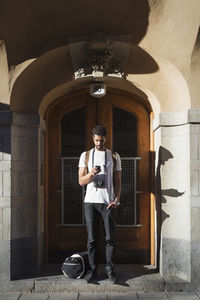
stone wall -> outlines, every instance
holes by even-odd
[[[11,249],[10,245],[11,235],[11,132],[12,114],[8,111],[0,112],[0,263],[0,281],[2,286],[6,286],[10,279],[10,253]]]
[[[194,286],[200,287],[200,272],[199,274],[200,266],[200,110],[193,110],[190,117],[191,118],[190,131],[190,167],[191,189],[191,201],[190,205],[191,213],[191,255],[192,277],[192,282],[196,285]]]
[[[172,279],[176,277],[191,282],[197,287],[200,281],[199,268],[200,270],[200,176],[200,139],[199,135],[200,131],[200,111],[196,109],[177,113],[162,113],[159,118],[154,123],[155,145],[157,156],[156,167],[156,194],[157,202],[158,248],[160,256],[159,261],[160,271],[165,279]],[[159,225],[160,227],[160,237],[159,234]]]
[[[12,155],[12,185],[11,189],[12,197],[12,209],[11,220],[12,224],[11,231],[12,238],[11,247],[11,276],[13,279],[36,274],[38,265],[37,261],[38,257],[38,251],[37,247],[38,243],[38,168],[38,130],[39,118],[37,114],[27,114],[13,113],[12,136],[12,145],[11,149]]]

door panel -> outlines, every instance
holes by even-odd
[[[138,156],[143,158],[139,161],[137,172],[138,185],[137,189],[143,193],[137,195],[137,220],[136,225],[116,226],[116,263],[149,263],[150,247],[150,241],[149,237],[150,233],[150,220],[149,159],[150,140],[149,133],[149,114],[142,104],[136,99],[125,94],[121,95],[111,92],[101,99],[95,99],[88,95],[83,93],[61,99],[55,103],[50,108],[47,115],[47,152],[48,162],[46,167],[48,188],[46,194],[46,208],[47,219],[46,223],[47,239],[47,245],[50,262],[62,261],[66,255],[77,251],[81,251],[86,249],[86,241],[87,237],[84,219],[82,225],[75,219],[74,224],[62,225],[62,221],[67,222],[62,217],[63,210],[71,216],[68,218],[73,220],[73,208],[80,215],[81,203],[82,199],[76,199],[81,197],[81,188],[78,184],[78,158],[82,151],[92,148],[93,144],[91,133],[93,127],[98,124],[106,126],[108,131],[106,147],[118,152],[121,155],[127,177],[130,173],[127,169],[131,164],[124,159]],[[62,184],[72,186],[74,190],[67,193],[67,199],[64,208],[60,190],[62,183],[62,166],[60,158],[66,156],[73,160],[77,156],[77,161],[70,165],[66,161],[64,167],[68,172]],[[118,212],[122,217],[117,220],[126,219],[125,214],[130,208],[126,202],[127,196],[122,191],[121,207]],[[102,260],[104,260],[104,247],[103,230],[101,229],[100,234],[101,238],[100,249]],[[74,171],[77,177],[72,177],[70,169]],[[126,178],[124,178],[124,190],[127,183]]]

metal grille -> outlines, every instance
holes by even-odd
[[[76,226],[85,224],[84,218],[83,207],[83,201],[85,189],[81,187],[78,182],[78,173],[77,169],[79,158],[77,157],[62,157],[61,160],[62,179],[61,188],[62,205],[61,209],[62,221],[62,225],[72,225]],[[121,226],[137,226],[137,196],[139,192],[137,190],[137,161],[141,158],[137,157],[126,158],[121,158],[122,164],[122,184],[121,203],[117,210],[116,225]]]
[[[63,158],[62,161],[62,224],[74,225],[78,225],[83,224],[83,220],[82,199],[82,189],[79,185],[78,180],[77,168],[78,162],[78,158]]]
[[[122,163],[122,188],[120,205],[117,210],[117,214],[116,225],[124,226],[128,226],[137,225],[137,160],[141,158],[136,157],[138,158],[123,158],[121,159]]]

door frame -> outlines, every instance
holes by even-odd
[[[88,97],[88,92],[85,88],[69,95],[67,95],[55,100],[54,102],[50,104],[46,112],[45,119],[47,123],[45,145],[45,261],[47,264],[48,260],[49,236],[48,237],[49,227],[48,213],[49,209],[49,187],[50,181],[49,174],[50,168],[54,168],[50,163],[49,158],[48,147],[54,147],[56,154],[56,147],[59,152],[61,151],[57,145],[60,145],[59,141],[61,137],[61,134],[56,137],[56,141],[50,145],[49,136],[49,130],[55,130],[53,125],[54,117],[56,121],[59,115],[60,120],[64,114],[76,109],[80,108],[86,105]],[[150,250],[150,263],[155,266],[155,258],[156,254],[155,249],[155,203],[154,186],[155,182],[154,155],[154,149],[152,125],[153,115],[152,109],[148,101],[128,92],[112,88],[109,89],[107,89],[107,95],[111,94],[115,94],[129,99],[131,103],[142,105],[146,111],[149,115],[150,136],[149,137],[150,143],[149,148],[149,154],[150,168],[149,172],[150,176],[150,184],[149,188],[150,196],[150,226],[149,230]],[[97,99],[91,98],[92,100],[90,104],[86,113],[90,116],[91,120],[89,121],[91,122],[90,127],[96,125],[95,119],[90,112],[95,101],[101,101],[102,105],[106,105],[103,98],[99,100]],[[86,139],[88,142],[87,148],[91,147],[90,129],[89,131],[86,127]],[[123,103],[123,109],[129,111],[129,103]],[[48,122],[50,115],[52,122],[52,128],[48,128]],[[118,107],[121,108],[120,102]],[[59,175],[57,180],[60,180]],[[61,133],[61,130],[58,131]]]

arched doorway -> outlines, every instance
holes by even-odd
[[[107,127],[108,134],[107,139],[107,147],[119,153],[122,159],[122,165],[123,171],[121,204],[117,212],[116,229],[116,263],[137,263],[146,264],[150,263],[150,154],[150,107],[132,95],[112,89],[107,92],[107,95],[100,99],[94,99],[86,91],[63,97],[51,104],[46,115],[47,126],[46,153],[46,251],[49,263],[61,262],[68,254],[86,249],[86,241],[87,237],[82,206],[84,192],[78,184],[78,161],[80,153],[93,147],[91,136],[91,130],[97,124],[101,124]],[[100,248],[104,249],[102,241]],[[100,252],[102,262],[104,257]]]

